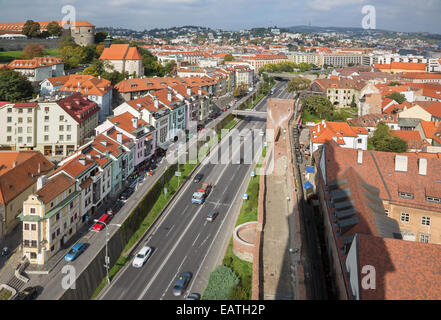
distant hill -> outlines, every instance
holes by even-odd
[[[387,33],[392,32],[394,31],[390,31],[378,29],[370,30],[366,30],[362,28],[352,27],[322,27],[314,26],[298,25],[300,26],[295,26],[284,28],[292,31],[292,32],[315,33],[333,32],[342,33],[367,33],[365,32],[373,33],[377,32],[383,33]]]

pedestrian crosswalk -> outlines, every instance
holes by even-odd
[[[26,283],[14,276],[8,283],[8,287],[9,286],[15,289],[15,290],[20,291],[24,286],[25,284]]]

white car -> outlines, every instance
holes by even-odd
[[[264,136],[265,135],[265,131],[263,130],[262,129],[259,133],[260,136]]]
[[[148,246],[144,246],[137,254],[132,263],[132,266],[136,268],[141,268],[150,256],[152,252],[152,248]]]

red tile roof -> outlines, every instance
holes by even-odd
[[[96,103],[89,100],[83,95],[81,93],[77,93],[72,95],[57,102],[57,104],[67,112],[73,119],[79,123],[83,122],[98,112],[100,108]]]
[[[100,60],[142,60],[142,56],[141,56],[136,48],[137,47],[130,47],[129,44],[112,44],[109,48],[105,48],[102,53],[100,57]]]
[[[42,188],[35,193],[42,202],[46,204],[50,202],[55,198],[66,190],[67,190],[77,182],[64,173],[60,173],[60,174],[50,177]]]

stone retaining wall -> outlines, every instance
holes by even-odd
[[[250,229],[256,230],[258,222],[249,222],[243,224],[236,227],[233,234],[233,252],[236,256],[245,261],[253,263],[253,258],[255,251],[255,244],[247,242],[243,239],[241,239],[239,235],[241,231],[249,230]]]

